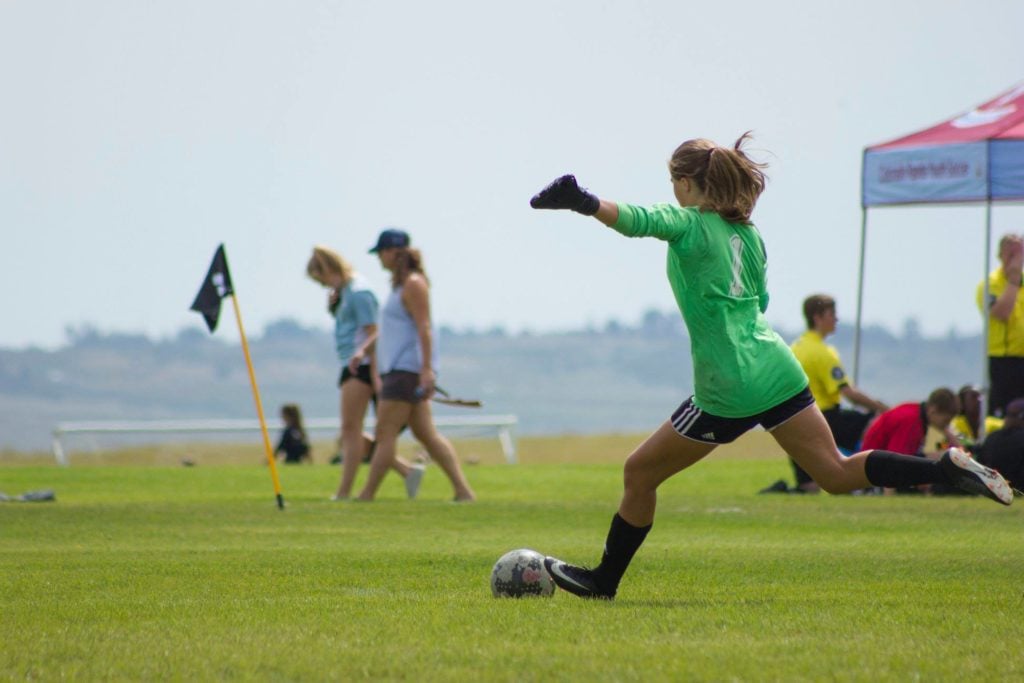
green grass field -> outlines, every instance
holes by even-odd
[[[201,462],[197,467],[111,465],[62,468],[38,464],[0,467],[0,489],[10,494],[47,487],[58,492],[54,503],[0,503],[0,680],[240,679],[305,680],[1021,680],[1024,676],[1024,500],[1007,509],[981,498],[758,496],[756,490],[787,473],[785,464],[762,447],[712,456],[662,487],[657,522],[613,603],[582,601],[562,592],[549,599],[494,599],[487,586],[491,565],[506,550],[527,546],[577,562],[596,562],[620,492],[622,448],[632,437],[521,442],[523,465],[506,466],[485,453],[467,472],[481,500],[468,506],[448,502],[451,492],[439,470],[429,467],[419,501],[406,501],[400,481],[391,476],[374,504],[331,503],[337,470],[322,464],[281,470],[288,510],[278,512],[265,466]]]

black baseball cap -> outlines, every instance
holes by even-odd
[[[376,253],[383,249],[398,247],[408,247],[410,243],[410,238],[407,232],[397,228],[386,228],[379,235],[376,245],[369,250],[369,253]]]

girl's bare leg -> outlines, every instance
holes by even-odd
[[[421,401],[412,405],[409,425],[415,438],[422,444],[427,451],[432,461],[438,464],[448,477],[454,488],[456,501],[470,501],[475,500],[475,495],[463,473],[454,448],[448,439],[439,433],[433,423],[430,405],[429,401]]]
[[[643,527],[653,523],[657,498],[656,491],[660,484],[675,474],[696,463],[715,448],[715,444],[704,443],[681,436],[675,431],[670,422],[666,421],[627,458],[624,469],[624,491],[619,508],[619,515],[630,524],[637,527]]]
[[[375,434],[376,448],[370,464],[370,470],[367,482],[357,498],[362,501],[372,501],[389,468],[394,466],[397,455],[397,441],[400,430],[409,421],[412,405],[404,401],[380,400],[378,407],[377,422]]]
[[[847,458],[840,453],[825,419],[816,405],[811,405],[770,432],[780,445],[822,488],[830,493],[844,493],[872,486],[865,473],[865,460],[871,451],[863,451]]]
[[[372,396],[372,388],[359,380],[351,379],[342,384],[340,401],[341,423],[342,474],[335,498],[344,499],[349,497],[360,464],[367,451],[368,443],[363,433],[363,424],[368,405]]]

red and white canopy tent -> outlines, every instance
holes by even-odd
[[[988,300],[988,274],[991,269],[991,210],[993,201],[1024,200],[1024,83],[978,107],[927,129],[864,149],[862,172],[862,220],[854,358],[854,382],[859,371],[867,216],[869,207],[942,203],[985,203],[984,300]],[[983,371],[982,386],[988,387],[987,343],[989,319],[986,307],[982,335]]]

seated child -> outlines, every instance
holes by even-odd
[[[311,450],[308,444],[306,434],[303,427],[301,412],[297,404],[287,404],[281,407],[281,417],[285,426],[274,454],[280,460],[283,456],[284,464],[298,464],[304,462],[312,463]]]

